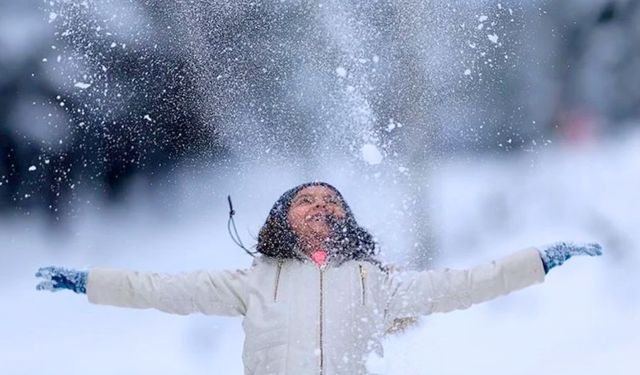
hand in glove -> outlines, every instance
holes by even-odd
[[[559,242],[541,247],[541,256],[546,274],[552,268],[563,264],[567,260],[573,256],[577,255],[602,256],[602,246],[597,243],[582,244],[580,243],[577,244],[568,242]]]
[[[55,292],[65,289],[73,290],[75,293],[86,294],[86,290],[87,272],[50,266],[41,268],[36,272],[35,276],[43,279],[36,287],[37,290],[47,290]]]

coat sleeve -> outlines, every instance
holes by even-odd
[[[149,273],[121,270],[96,268],[89,271],[87,283],[87,295],[90,303],[143,309],[154,308],[168,313],[184,315],[194,313],[200,313],[208,315],[225,315],[229,316],[244,315],[246,311],[248,270],[226,271],[202,271],[174,274]]]
[[[545,274],[539,251],[533,247],[515,253],[502,259],[466,270],[453,270],[449,269],[429,271],[414,271],[400,272],[388,276],[387,283],[388,297],[386,311],[389,320],[439,312],[447,312],[458,309],[465,309],[474,304],[490,300],[497,297],[543,281]]]

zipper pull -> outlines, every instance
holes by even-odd
[[[278,260],[276,273],[274,289],[273,296],[273,302],[277,302],[279,284],[280,280],[280,276],[283,264],[283,260]]]
[[[361,264],[358,265],[361,280],[362,302],[363,305],[367,304],[366,303],[366,289],[367,269]]]
[[[360,274],[364,282],[366,280],[367,276],[367,268],[360,264],[359,266]]]

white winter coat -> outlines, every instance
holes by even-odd
[[[87,287],[88,300],[93,303],[138,308],[153,308],[170,313],[243,316],[245,339],[243,354],[245,374],[278,374],[301,375],[368,374],[365,362],[370,351],[382,355],[381,337],[396,319],[466,308],[470,306],[542,281],[545,274],[538,250],[530,248],[494,262],[467,270],[387,272],[368,262],[349,260],[338,265],[329,263],[320,269],[313,261],[288,260],[280,261],[266,257],[257,257],[250,269],[231,271],[201,271],[173,275],[106,269],[92,269],[89,273]]]

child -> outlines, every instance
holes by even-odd
[[[264,225],[259,232],[257,250],[260,254],[249,269],[230,271],[201,271],[172,275],[97,268],[84,272],[55,267],[41,268],[36,275],[45,279],[36,287],[40,290],[70,289],[78,293],[86,293],[91,303],[137,308],[154,308],[172,314],[242,315],[245,334],[243,357],[245,374],[367,374],[366,357],[372,352],[382,355],[381,337],[396,324],[416,316],[461,309],[543,281],[546,273],[574,255],[602,255],[599,244],[578,245],[559,243],[539,249],[528,248],[496,261],[467,270],[451,270],[399,272],[384,268],[376,256],[376,247],[371,235],[357,224],[354,215],[338,190],[324,182],[313,182],[298,186],[284,193],[271,209]]]

